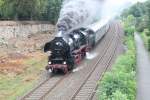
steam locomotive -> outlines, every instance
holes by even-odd
[[[50,56],[48,56],[48,65],[46,66],[46,70],[48,70],[52,72],[52,73],[56,73],[59,70],[64,71],[62,72],[67,73],[68,71],[73,69],[75,64],[76,65],[79,64],[84,57],[86,56],[86,52],[89,52],[95,45],[107,32],[109,28],[109,24],[108,23],[106,24],[100,22],[93,24],[84,28],[85,27],[75,29],[68,33],[67,34],[63,34],[63,36],[57,36],[51,41],[46,43],[44,47],[44,52],[46,52],[50,51]]]

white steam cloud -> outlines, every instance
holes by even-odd
[[[111,19],[115,18],[115,17],[120,15],[124,9],[128,8],[134,4],[138,2],[144,2],[147,0],[105,0],[102,8],[101,16],[101,20],[104,19],[106,20],[107,18],[108,20]]]
[[[102,10],[103,8],[101,15],[102,19],[112,19],[116,17],[116,16],[121,14],[122,11],[126,8],[127,8],[133,4],[128,0],[105,0],[104,5],[103,3],[103,7]]]
[[[81,27],[87,26],[101,19],[101,23],[105,22],[105,23],[114,18],[117,16],[119,16],[123,10],[129,7],[138,2],[143,2],[147,0],[65,0],[63,3],[62,8],[60,12],[60,16],[57,23],[57,29],[59,32],[60,33],[56,35],[62,36],[64,32],[67,32],[69,30],[83,26]],[[106,21],[103,21],[104,20]]]
[[[87,52],[86,55],[86,59],[93,59],[98,56],[98,53],[91,53]]]

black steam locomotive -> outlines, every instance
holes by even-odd
[[[50,51],[51,53],[49,57],[48,58],[48,65],[46,66],[46,70],[49,70],[55,73],[59,70],[61,70],[65,73],[69,72],[68,71],[73,69],[74,65],[79,64],[84,57],[86,56],[86,52],[90,51],[99,40],[106,34],[108,29],[109,29],[109,24],[103,24],[99,22],[98,23],[91,25],[85,28],[79,28],[72,31],[67,34],[63,34],[63,36],[57,37],[56,37],[51,41],[45,44],[44,48],[44,52],[46,52]]]

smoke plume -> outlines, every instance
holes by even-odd
[[[64,32],[77,27],[87,25],[93,23],[95,21],[100,19],[101,1],[102,0],[65,0],[63,3],[62,8],[60,12],[60,16],[58,20],[57,25],[58,31],[64,31]]]
[[[124,9],[126,9],[138,2],[144,2],[147,0],[104,0],[104,2],[102,6],[101,17],[101,21],[103,19],[107,20],[105,19],[111,20],[109,19],[114,19],[115,17],[120,15]]]
[[[64,32],[67,32],[69,30],[80,27],[81,26],[83,27],[93,23],[99,20],[103,21],[100,23],[105,23],[119,15],[120,15],[123,10],[129,7],[138,2],[147,1],[145,0],[64,0],[61,11],[60,10],[60,15],[57,24],[57,30],[60,32],[56,35],[62,36]]]

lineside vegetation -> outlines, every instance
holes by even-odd
[[[130,16],[128,18],[124,19],[125,21],[123,22],[124,30],[126,34],[125,34],[126,36],[124,40],[124,45],[128,46],[127,47],[127,51],[123,54],[120,56],[119,56],[117,60],[113,66],[111,71],[107,72],[106,73],[103,78],[101,82],[98,84],[100,85],[98,91],[99,100],[135,100],[136,98],[136,67],[135,69],[136,63],[136,56],[135,45],[133,33],[134,33],[134,26],[131,24],[133,24],[131,20],[133,20],[134,17]]]
[[[132,17],[131,21],[133,26],[135,26],[135,30],[139,33],[140,33],[140,34],[144,41],[144,43],[149,52],[150,52],[150,0],[145,1],[147,2],[142,3],[138,3],[134,5],[130,8],[124,11],[122,15],[122,17],[126,19],[126,18],[130,16],[131,17],[132,15]]]
[[[126,37],[125,41],[126,45],[127,43],[128,49],[125,54],[122,55],[118,58],[111,71],[106,73],[104,77],[100,83],[99,82],[100,86],[98,90],[99,98],[99,100],[135,100],[136,94],[136,77],[135,66],[136,62],[135,51],[135,47],[134,40],[132,36],[128,36],[130,37]]]
[[[59,16],[59,12],[61,7],[62,1],[63,0],[0,0],[0,20],[30,20],[47,21],[49,21],[54,24],[55,24]]]

